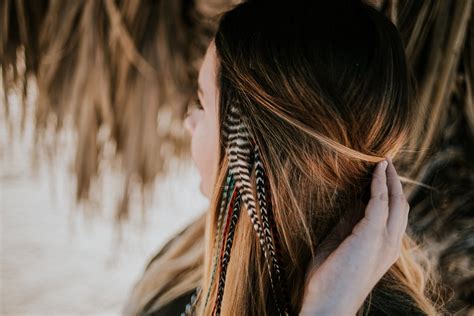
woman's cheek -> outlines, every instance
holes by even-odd
[[[206,196],[208,196],[208,179],[209,175],[208,164],[209,164],[207,154],[208,154],[206,128],[205,124],[201,124],[204,122],[199,122],[196,126],[192,137],[191,148],[191,152],[193,160],[198,170],[201,179],[200,184],[200,189],[202,193]]]
[[[210,130],[208,134],[207,143],[207,168],[208,180],[207,178],[208,186],[208,190],[210,196],[213,190],[214,185],[216,180],[218,168],[219,152],[219,136],[218,129],[217,125],[209,125]]]

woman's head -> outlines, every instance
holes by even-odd
[[[268,144],[269,150],[276,150],[286,157],[302,152],[295,161],[302,161],[311,169],[315,164],[307,164],[304,159],[314,160],[310,153],[320,147],[349,160],[377,162],[384,156],[397,150],[404,139],[412,118],[413,108],[411,104],[412,80],[406,64],[402,42],[394,26],[378,12],[355,1],[333,1],[323,4],[312,1],[301,1],[291,7],[263,1],[258,1],[239,6],[225,15],[221,22],[215,40],[209,46],[200,71],[198,83],[198,99],[204,109],[195,108],[186,119],[186,125],[193,135],[193,157],[199,169],[204,182],[201,188],[209,197],[213,187],[215,178],[212,166],[216,169],[224,154],[223,146],[222,127],[230,103],[239,103],[257,142]]]
[[[199,75],[200,99],[203,109],[196,109],[188,116],[186,124],[192,133],[192,153],[202,178],[201,191],[212,198],[211,215],[208,236],[216,234],[221,199],[229,164],[229,125],[233,125],[236,108],[251,144],[258,146],[269,190],[274,239],[279,241],[280,261],[285,278],[291,280],[290,302],[294,312],[300,309],[307,265],[317,251],[317,246],[344,213],[350,211],[356,217],[361,216],[367,197],[373,164],[387,155],[396,153],[405,140],[413,119],[412,76],[405,59],[403,44],[394,25],[378,12],[356,1],[298,1],[288,5],[277,2],[253,1],[241,4],[223,16],[213,42],[209,46]],[[222,309],[223,314],[240,311],[236,314],[272,314],[276,312],[270,293],[270,278],[266,269],[266,257],[249,216],[244,211],[237,222],[232,250],[234,260],[229,262]],[[206,276],[202,284],[205,291],[212,285],[210,302],[218,296],[211,278],[214,239],[209,238],[206,259]],[[242,200],[242,209],[256,208],[261,215],[260,207],[250,197]],[[251,178],[244,175],[255,199],[255,176],[251,170]],[[251,164],[253,154],[241,151],[239,157]],[[212,303],[204,308],[205,313],[212,311]]]

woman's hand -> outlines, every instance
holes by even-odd
[[[371,185],[371,198],[365,210],[365,216],[354,227],[351,234],[321,263],[321,258],[314,263],[308,274],[307,285],[302,309],[299,315],[355,315],[367,296],[382,277],[397,260],[400,254],[402,238],[406,229],[409,209],[408,203],[403,193],[401,183],[390,158],[379,163],[375,168]]]

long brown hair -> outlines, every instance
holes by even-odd
[[[388,154],[395,155],[405,143],[415,118],[414,81],[399,34],[394,25],[380,13],[366,5],[353,1],[301,1],[291,7],[261,2],[241,3],[222,17],[215,38],[218,63],[219,108],[222,127],[230,105],[238,103],[254,140],[258,144],[269,183],[275,223],[281,242],[281,266],[290,285],[290,302],[293,313],[300,311],[305,287],[306,273],[312,258],[318,254],[318,246],[340,219],[349,212],[354,223],[361,218],[368,198],[369,186],[374,164]],[[277,313],[271,293],[269,275],[266,269],[264,256],[249,218],[243,211],[236,227],[231,259],[229,263],[221,311],[222,315],[273,315]],[[361,308],[359,313],[374,312],[389,314],[436,314],[438,307],[432,300],[433,285],[417,247],[409,237],[405,235],[400,258],[377,285]],[[222,143],[218,176],[206,224],[203,278],[200,283],[204,293],[210,290],[210,303],[216,299],[216,284],[210,289],[214,243],[219,206],[228,168],[228,160]],[[175,298],[192,288],[178,285],[170,273],[160,286],[162,295],[173,292]],[[199,314],[210,315],[214,304],[204,305],[204,296],[200,297],[197,308]],[[154,307],[162,306],[171,300],[173,295],[169,295]],[[142,305],[128,310],[131,314],[144,309]],[[142,291],[139,284],[135,293]],[[196,223],[202,228],[203,220]]]
[[[237,103],[245,117],[254,141],[258,144],[269,181],[276,229],[280,235],[283,271],[290,284],[290,302],[294,313],[301,308],[307,268],[311,260],[318,251],[318,246],[338,220],[350,209],[360,219],[368,198],[368,189],[374,164],[388,154],[394,154],[404,145],[416,114],[414,103],[414,79],[405,57],[404,48],[398,32],[393,24],[380,13],[366,5],[352,1],[317,2],[301,1],[291,7],[262,2],[243,3],[225,14],[220,23],[215,39],[219,70],[220,116],[222,127],[230,105]],[[248,216],[241,216],[237,225],[231,259],[228,268],[221,314],[258,315],[275,315],[277,311],[272,303],[269,275],[266,270],[263,254]],[[436,310],[425,292],[425,280],[421,269],[409,252],[413,245],[409,238],[405,237],[401,257],[381,281],[371,297],[371,303],[376,309],[390,313],[390,304],[385,304],[388,296],[401,312],[434,314]],[[214,235],[222,190],[216,190],[211,207],[208,236]],[[203,285],[204,292],[209,287],[212,268],[211,262],[214,239],[207,240],[205,274]],[[216,188],[223,188],[227,166],[227,157],[221,149],[220,175]],[[201,299],[200,309],[206,316],[212,312],[213,304],[204,307]],[[211,289],[211,303],[216,295],[216,287]]]

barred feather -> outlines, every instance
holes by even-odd
[[[214,306],[213,315],[220,315],[222,300],[224,292],[225,282],[227,269],[230,258],[232,247],[235,229],[240,213],[240,194],[236,187],[231,201],[229,207],[232,211],[230,219],[230,223],[228,222],[225,230],[224,235],[227,235],[225,245],[222,249],[220,270],[219,277],[219,281],[217,291],[216,301]]]
[[[275,279],[274,284],[280,285],[278,289],[272,287],[272,289],[275,301],[280,314],[282,313],[282,309],[286,313],[288,312],[289,304],[287,300],[286,286],[282,286],[283,281],[281,269],[274,245],[275,243],[272,237],[276,232],[272,231],[269,212],[267,208],[266,187],[266,176],[263,164],[260,158],[258,145],[255,145],[254,152],[256,183],[257,198],[259,205],[263,226],[264,235],[268,246],[269,255],[272,262],[275,273]],[[283,304],[280,301],[281,299],[285,300]]]
[[[226,207],[229,202],[229,199],[232,195],[227,196],[229,192],[233,193],[233,190],[235,183],[232,175],[228,171],[226,179],[226,184],[223,190],[221,198],[221,203],[219,212],[218,216],[216,233],[214,239],[214,248],[213,253],[215,254],[213,264],[213,269],[211,273],[211,281],[207,292],[204,306],[207,306],[209,299],[211,290],[214,284],[215,280],[215,274],[217,269],[219,258],[219,250],[222,240],[222,224],[225,220],[226,211]]]
[[[252,160],[253,156],[251,155],[252,147],[249,133],[245,125],[241,114],[237,106],[233,105],[229,108],[229,113],[224,123],[224,129],[228,132],[227,137],[227,152],[229,159],[229,169],[231,173],[235,178],[236,184],[242,197],[242,201],[245,205],[263,251],[271,283],[272,289],[275,287],[271,264],[269,258],[268,250],[270,247],[266,238],[265,238],[262,226],[256,210],[256,204],[252,190],[250,179],[250,173],[252,169]]]

